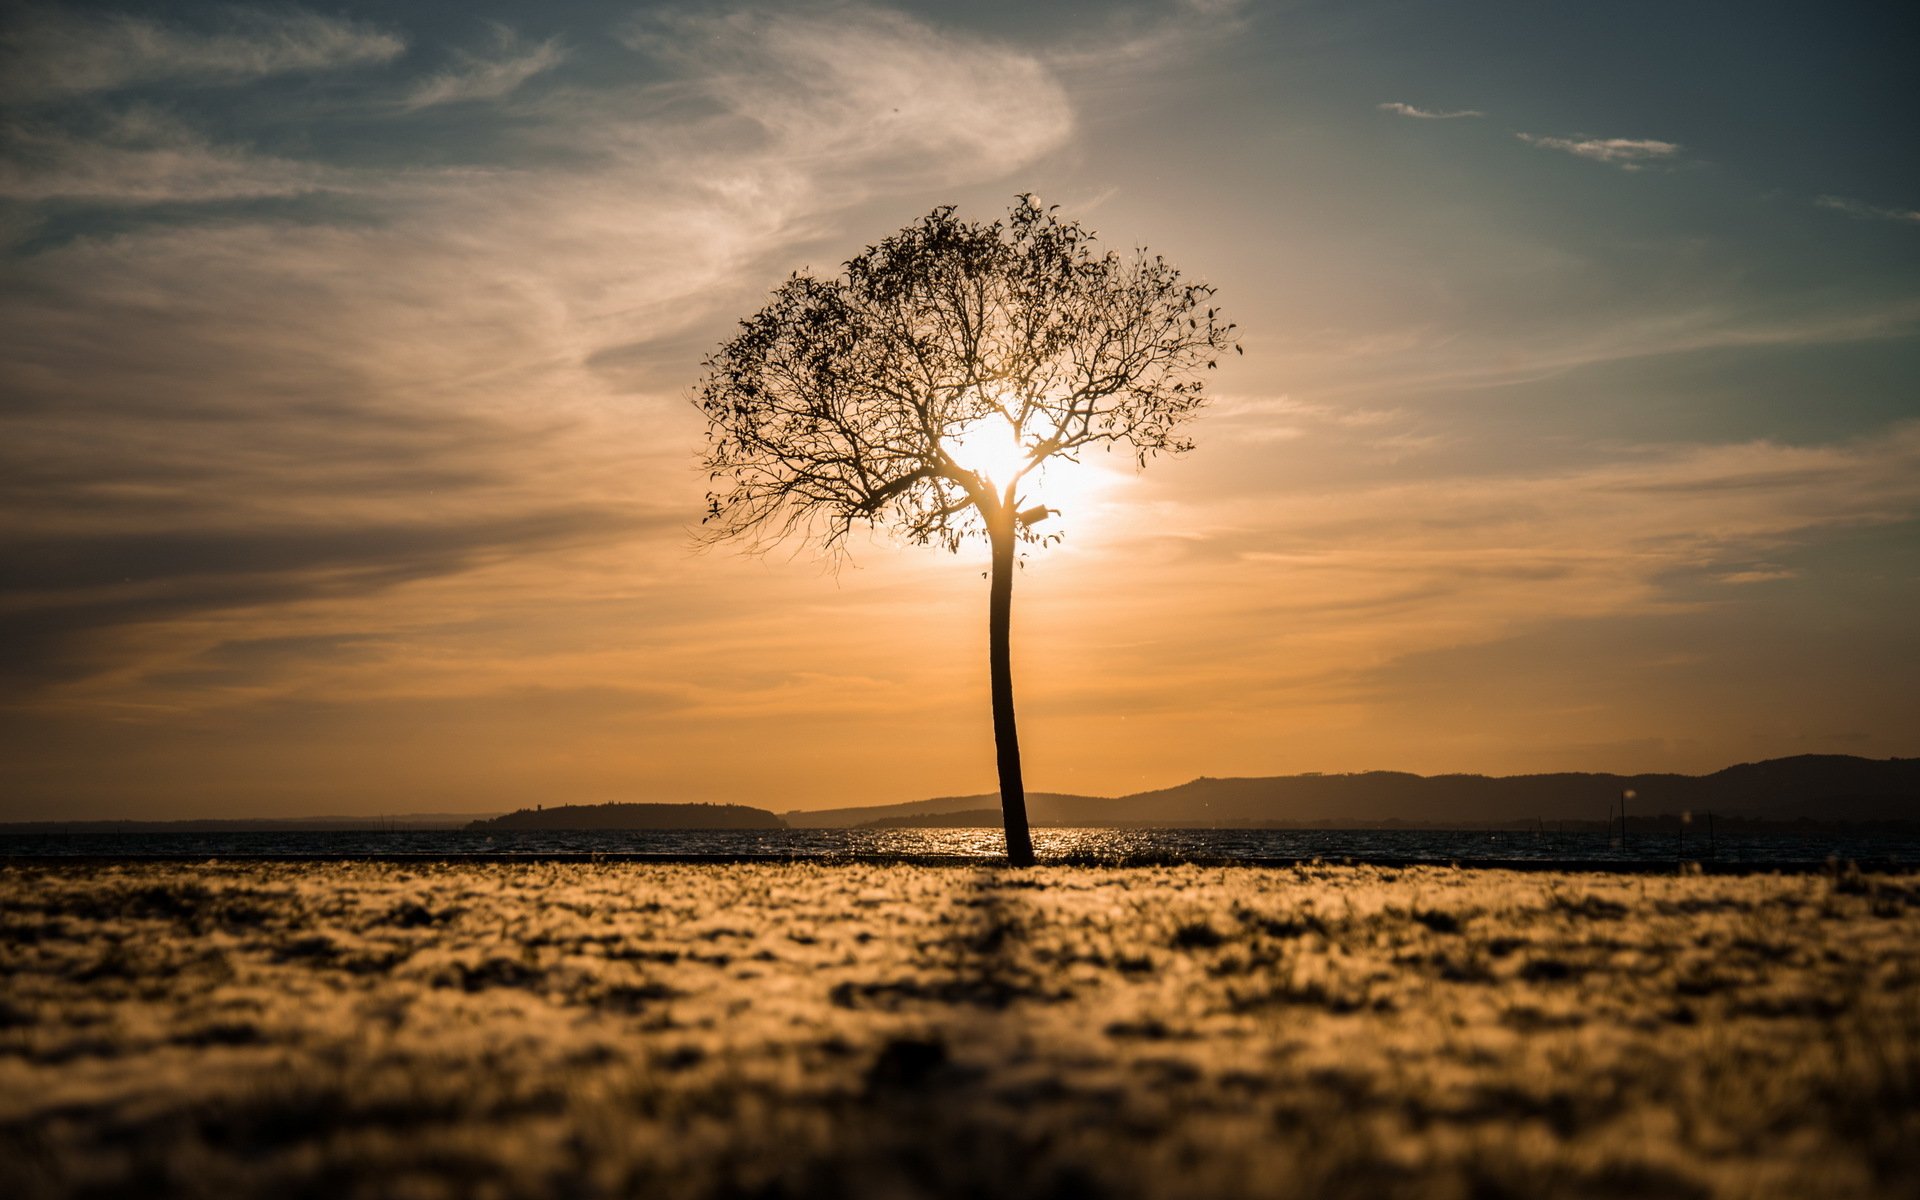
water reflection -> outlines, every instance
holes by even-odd
[[[1622,848],[1597,833],[1378,830],[1035,828],[1035,849],[1042,860],[1093,863],[1354,861],[1359,862],[1576,862],[1644,864],[1696,861],[1751,865],[1820,863],[1830,858],[1878,864],[1920,862],[1920,837],[1876,831],[1721,835],[1712,845],[1643,836]],[[533,831],[489,834],[460,831],[0,834],[0,855],[219,858],[258,856],[332,858],[413,856],[432,857],[608,856],[732,860],[773,859],[890,859],[967,862],[1000,860],[1005,851],[999,828],[805,830]]]

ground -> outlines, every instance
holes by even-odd
[[[0,1169],[12,1196],[781,1196],[1912,1196],[1920,1182],[1920,881],[1857,876],[1642,877],[1367,867],[993,869],[899,865],[237,864],[0,867]]]

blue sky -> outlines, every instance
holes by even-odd
[[[1914,21],[1898,6],[1191,3],[1125,5],[21,5],[0,17],[0,421],[5,493],[0,817],[486,809],[566,799],[741,800],[785,809],[990,788],[980,564],[876,539],[835,575],[809,557],[696,555],[699,360],[792,269],[824,270],[940,203],[987,220],[1029,190],[1126,248],[1144,244],[1215,285],[1248,350],[1220,373],[1192,455],[1135,474],[1100,463],[1016,589],[1016,654],[1031,786],[1109,794],[1213,775],[1319,770],[1699,770],[1791,752],[1915,753],[1920,425],[1920,199]]]

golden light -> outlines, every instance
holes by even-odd
[[[1083,522],[1096,506],[1094,502],[1122,477],[1116,471],[1055,456],[1041,462],[1020,482],[1015,506],[1023,509],[1039,503]],[[1033,448],[1018,437],[1009,421],[997,414],[992,414],[970,424],[946,441],[947,452],[957,464],[981,476],[998,489],[1029,463]]]
[[[1067,516],[1074,528],[1084,530],[1100,508],[1099,502],[1109,490],[1127,478],[1123,473],[1088,462],[1080,462],[1056,457],[1045,462],[1023,482],[1020,500],[1021,505],[1043,504]]]
[[[1029,462],[1030,448],[1022,444],[1010,422],[996,414],[974,421],[946,443],[948,454],[962,467],[979,475],[997,487],[1002,487]]]

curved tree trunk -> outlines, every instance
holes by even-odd
[[[1014,514],[1007,510],[1000,519],[988,521],[992,551],[989,644],[992,715],[1009,865],[1019,867],[1035,865],[1027,815],[1014,708],[1010,656],[1010,617],[1012,578],[1015,562]]]

